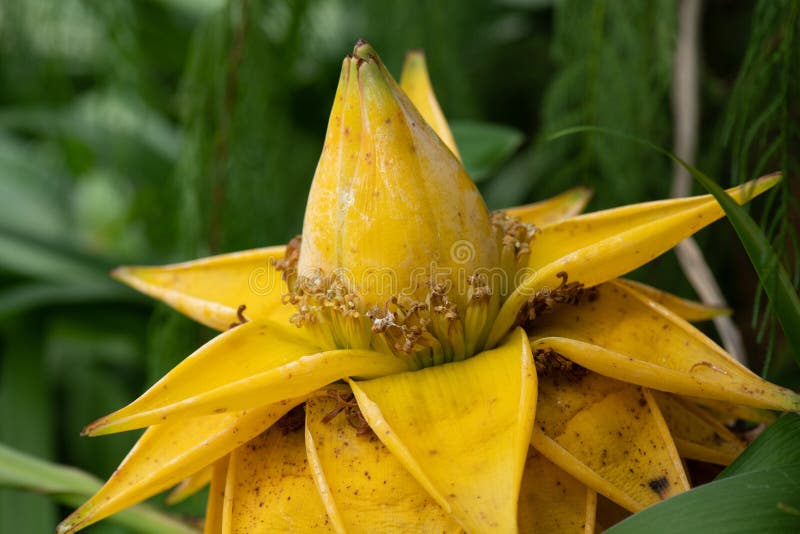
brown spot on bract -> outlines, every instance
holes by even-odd
[[[655,478],[649,481],[648,485],[652,491],[658,494],[661,499],[665,498],[669,488],[669,482],[666,477],[662,476],[661,477]]]

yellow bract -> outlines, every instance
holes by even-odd
[[[424,53],[418,50],[409,52],[406,56],[400,80],[400,86],[430,127],[434,130],[437,135],[459,160],[461,159],[454,139],[448,124],[436,98],[429,76]]]
[[[232,451],[227,469],[221,526],[221,534],[244,534],[276,532],[335,532],[327,515],[310,470],[306,457],[303,434],[299,432],[287,432],[277,427],[272,427],[247,445]]]
[[[358,45],[354,56],[345,60],[323,152],[311,188],[305,219],[298,271],[300,277],[312,280],[335,273],[363,299],[367,308],[374,304],[383,305],[389,297],[405,295],[424,301],[431,279],[451,279],[460,274],[464,281],[478,268],[488,269],[495,263],[497,252],[488,212],[478,191],[457,159],[437,136],[383,68],[370,45]],[[463,305],[465,300],[463,293],[453,292],[453,300]]]
[[[536,375],[527,338],[520,328],[510,334],[503,345],[460,363],[439,366],[411,373],[403,373],[364,382],[350,382],[364,416],[379,438],[431,495],[469,532],[516,532],[517,500],[536,404]]]
[[[724,212],[712,195],[645,203],[579,216],[545,226],[535,238],[528,266],[532,273],[505,302],[490,337],[490,344],[497,341],[515,320],[517,311],[529,297],[546,288],[553,288],[559,285],[558,273],[565,272],[574,280],[580,280],[585,286],[594,286],[621,276],[650,261],[673,247],[682,240],[723,216]],[[774,186],[779,180],[779,176],[769,176],[727,191],[737,202],[743,203]]]
[[[791,391],[765,381],[744,367],[694,327],[668,310],[624,285],[611,283],[599,286],[596,301],[584,303],[561,313],[542,317],[537,323],[533,347],[548,347],[588,369],[621,380],[670,392],[704,397],[765,408],[800,410],[800,396]]]
[[[528,223],[541,227],[575,216],[581,213],[592,196],[590,189],[579,187],[567,191],[550,199],[527,205],[504,210],[507,214],[518,219],[524,223]]]
[[[339,405],[333,397],[317,395],[306,402],[306,446],[309,463],[330,520],[338,532],[357,532],[368,524],[371,530],[384,533],[429,532],[456,532],[460,530],[457,523],[447,514],[402,465],[400,461],[369,431],[363,437],[348,421],[344,413],[330,420],[325,419]],[[346,394],[347,390],[339,389],[337,394]]]
[[[204,534],[216,534],[222,532],[223,515],[226,510],[230,510],[230,503],[226,503],[225,493],[228,465],[230,460],[229,456],[225,456],[211,465],[212,473],[210,484],[204,528]]]
[[[213,465],[208,465],[196,473],[185,479],[170,492],[165,499],[166,504],[173,505],[182,501],[199,491],[210,483],[213,475]]]
[[[284,256],[286,246],[277,246],[222,255],[195,261],[160,267],[121,267],[113,271],[112,276],[146,294],[162,301],[199,322],[216,330],[224,331],[241,320],[240,315],[253,319],[272,319],[279,322],[286,322],[293,311],[289,308],[281,305],[281,296],[287,289],[273,263]],[[240,313],[239,306],[245,306]]]
[[[62,533],[73,532],[162,491],[179,482],[188,475],[198,471],[234,449],[245,444],[277,421],[294,406],[304,401],[299,398],[236,413],[213,415],[198,419],[189,418],[150,427],[142,436],[123,462],[100,491],[60,524],[58,531]]]
[[[709,319],[728,310],[695,303],[619,277],[654,258],[724,213],[711,196],[641,204],[577,217],[590,195],[580,187],[548,200],[490,215],[458,158],[458,151],[433,92],[421,52],[408,55],[400,87],[389,75],[370,46],[361,41],[344,62],[324,146],[309,197],[302,237],[285,247],[264,248],[163,267],[120,267],[114,276],[222,333],[183,361],[134,402],[86,427],[89,435],[149,427],[105,486],[58,527],[61,534],[71,533],[179,483],[170,499],[176,500],[210,482],[204,533],[267,532],[594,532],[598,513],[606,526],[626,515],[616,505],[635,512],[690,488],[682,458],[729,464],[745,445],[724,425],[738,418],[767,423],[775,416],[761,408],[799,410],[800,395],[758,378],[686,321]],[[740,203],[776,184],[774,176],[729,191]],[[499,273],[514,280],[484,279]]]
[[[252,408],[289,398],[308,394],[325,385],[348,376],[373,377],[408,370],[408,365],[403,360],[375,352],[360,350],[321,351],[301,338],[293,335],[295,328],[259,322],[251,322],[237,327],[216,338],[183,361],[133,403],[124,408],[89,425],[85,430],[86,434],[97,435],[153,425],[175,420],[176,416],[185,417],[213,414]]]
[[[744,444],[726,427],[706,412],[695,405],[676,396],[653,391],[653,395],[664,417],[671,434],[682,457],[697,460],[724,465],[730,464],[744,449]]]
[[[732,311],[727,308],[719,306],[708,305],[681,298],[642,283],[623,279],[619,279],[615,282],[637,292],[642,296],[667,309],[678,316],[687,321],[704,321],[722,315],[729,315]]]
[[[585,484],[628,510],[636,511],[690,488],[689,483],[663,418],[651,394],[647,390],[592,373],[582,376],[571,376],[569,372],[552,371],[540,380],[540,393],[532,445],[555,463]]]
[[[525,465],[525,471],[519,498],[520,506],[518,522],[520,531],[533,533],[542,532],[566,532],[591,534],[595,528],[595,518],[598,494],[576,479],[531,447]]]

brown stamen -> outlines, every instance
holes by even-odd
[[[273,260],[273,264],[276,270],[281,271],[283,280],[288,280],[296,273],[297,265],[299,260],[302,241],[302,235],[297,235],[287,244],[283,259]]]
[[[301,429],[305,426],[305,404],[303,403],[295,407],[278,420],[276,424],[281,430],[284,435],[294,432]]]
[[[519,320],[523,324],[534,320],[537,316],[548,313],[552,313],[556,306],[563,304],[570,304],[577,305],[585,298],[591,302],[597,299],[599,295],[596,287],[585,288],[582,282],[568,282],[568,275],[564,270],[555,275],[562,280],[560,285],[551,290],[546,288],[540,291],[534,296],[528,300],[527,304],[521,309]]]
[[[236,314],[238,321],[234,322],[229,325],[229,330],[248,322],[248,320],[243,314],[246,308],[246,304],[242,304],[238,306]]]
[[[543,349],[536,349],[534,352],[534,361],[537,373],[544,376],[548,376],[554,372],[564,376],[571,382],[578,382],[590,372],[587,369],[573,362],[550,347]]]
[[[383,308],[374,305],[366,315],[372,320],[371,332],[384,336],[393,350],[407,355],[418,351],[430,345],[429,341],[431,336],[428,330],[429,319],[427,315],[428,303],[411,300],[402,303],[397,297],[393,297],[386,302]]]
[[[368,423],[361,412],[353,394],[351,393],[342,393],[342,391],[335,389],[331,389],[326,392],[327,396],[334,399],[337,403],[334,409],[324,416],[322,420],[323,423],[329,423],[341,413],[344,412],[347,422],[355,429],[358,436],[366,436],[372,434],[372,430]]]

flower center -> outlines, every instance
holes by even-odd
[[[424,282],[428,289],[423,299],[409,293],[401,293],[379,303],[365,301],[358,290],[359,284],[344,271],[328,272],[317,270],[310,274],[299,275],[297,269],[302,241],[301,236],[296,237],[288,244],[284,258],[274,263],[292,290],[283,296],[284,303],[295,306],[298,312],[291,317],[292,323],[313,333],[320,347],[327,350],[352,348],[374,350],[405,358],[416,369],[465,359],[487,349],[487,338],[499,310],[505,300],[529,274],[527,265],[530,254],[530,245],[539,229],[500,211],[491,215],[491,224],[497,244],[498,256],[494,266],[461,273],[456,269],[434,274]],[[527,326],[538,315],[549,312],[558,304],[575,303],[586,294],[590,299],[595,293],[578,282],[568,282],[566,273],[559,273],[563,283],[555,289],[541,291],[530,297],[519,315],[517,324]],[[469,254],[472,244],[465,241],[454,244],[451,251],[457,265],[459,254]]]

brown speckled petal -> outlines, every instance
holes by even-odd
[[[723,465],[728,465],[744,450],[745,444],[741,441],[726,427],[700,407],[675,395],[654,391],[653,395],[660,408],[681,456],[685,458]]]
[[[288,401],[241,412],[182,419],[152,427],[145,432],[125,459],[101,490],[61,523],[57,529],[60,534],[74,532],[166,489],[215,461],[265,430],[303,399],[294,399]]]
[[[587,214],[544,226],[532,241],[528,275],[503,304],[489,340],[490,347],[515,323],[518,312],[530,297],[547,288],[556,288],[560,283],[558,273],[566,272],[570,280],[580,282],[590,287],[615,279],[647,263],[673,247],[683,240],[724,215],[724,211],[711,195],[643,203]],[[761,178],[727,191],[737,202],[743,203],[774,186],[781,178],[773,175]]]
[[[553,463],[533,448],[529,448],[519,499],[519,531],[543,534],[592,534],[595,530],[597,493]]]
[[[306,456],[304,434],[301,429],[286,431],[276,426],[231,453],[228,467],[222,517],[222,534],[252,534],[282,532],[302,533],[307,532],[336,532],[326,512],[311,473]]]
[[[668,392],[705,397],[764,408],[800,410],[800,395],[762,379],[743,366],[693,326],[668,310],[625,286],[610,283],[598,286],[596,299],[573,306],[565,306],[548,315],[537,318],[533,327],[532,347],[549,348],[584,367],[613,378]]]
[[[313,396],[306,404],[306,444],[310,465],[329,515],[341,532],[360,532],[368,525],[371,531],[384,533],[433,532],[445,533],[462,531],[459,525],[422,487],[368,428],[362,433],[349,422],[345,413],[341,413],[326,422],[325,418],[337,408],[337,400],[327,396]]]
[[[463,361],[351,384],[362,413],[376,434],[416,479],[468,532],[516,532],[518,496],[536,403],[536,375],[527,339],[522,329],[515,329],[499,347]]]
[[[677,451],[659,409],[648,390],[604,377],[595,373],[575,374],[552,369],[539,376],[539,398],[535,425],[532,437],[532,445],[554,463],[591,488],[631,511],[636,511],[689,489],[689,483]]]

